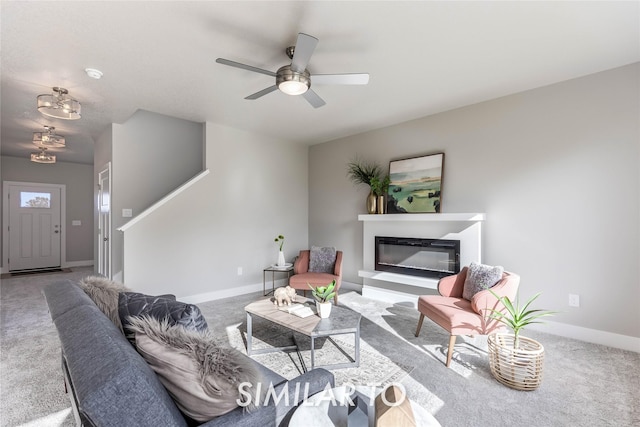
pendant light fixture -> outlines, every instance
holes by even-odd
[[[55,132],[55,127],[49,126],[45,126],[45,132],[33,132],[33,143],[39,147],[45,147],[49,148],[53,147],[57,148],[61,148],[66,146],[66,142],[64,136],[58,135]]]
[[[51,154],[47,154],[47,148],[45,147],[41,147],[39,152],[37,153],[31,153],[31,161],[33,162],[47,164],[51,164],[56,163],[56,156]]]
[[[49,94],[42,94],[37,97],[37,107],[38,111],[47,116],[57,118],[68,120],[76,120],[81,118],[81,106],[80,102],[68,95],[68,90],[60,87],[52,87],[53,93]]]

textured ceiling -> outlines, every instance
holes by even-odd
[[[56,151],[59,161],[93,163],[93,142],[110,123],[123,123],[137,108],[200,122],[214,122],[304,144],[314,144],[640,61],[639,2],[365,2],[266,2],[229,1],[171,2],[44,2],[2,1],[0,5],[1,33],[1,155],[26,156],[35,149],[30,136],[48,123],[67,138],[67,149]],[[275,92],[253,102],[242,98],[274,84],[274,78],[214,63],[218,56],[273,71],[289,62],[283,50],[295,42],[298,31],[316,36],[320,41],[308,67],[312,74],[362,72],[371,73],[368,86],[312,86],[328,105],[315,110],[304,99]],[[52,86],[63,86],[82,103],[83,118],[75,122],[45,118],[36,111],[36,95],[50,92]],[[83,72],[88,66],[105,72],[101,80],[92,80]]]

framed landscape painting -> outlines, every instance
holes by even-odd
[[[442,181],[444,158],[444,152],[425,156],[391,161],[389,169],[390,183],[388,190],[387,205],[387,213],[439,213],[441,208],[442,190]]]

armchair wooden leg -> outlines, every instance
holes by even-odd
[[[455,344],[457,336],[451,334],[450,338],[448,352],[447,354],[446,367],[449,367],[452,357]]]
[[[415,334],[416,337],[418,337],[422,326],[425,315],[421,313],[417,327]]]
[[[338,294],[336,293],[334,297],[334,305],[336,305],[337,307],[338,303]]]

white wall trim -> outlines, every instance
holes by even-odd
[[[602,331],[556,322],[545,321],[545,324],[536,324],[526,327],[529,329],[574,339],[640,353],[640,338]],[[227,298],[262,291],[262,283],[249,285],[178,298],[181,301],[192,304],[197,304],[219,299]],[[385,301],[407,306],[413,299],[408,294],[386,290],[382,292],[376,288],[364,286],[362,288],[367,298],[376,299],[375,296],[381,297]],[[342,282],[350,288],[360,288],[359,284],[348,282]]]
[[[536,324],[526,327],[529,329],[588,342],[640,353],[640,338],[587,328],[577,326],[563,323],[546,321],[542,324]]]
[[[71,261],[63,263],[62,267],[65,268],[82,267],[93,266],[94,264],[94,260],[92,259],[90,260]]]
[[[262,282],[257,284],[252,284],[239,287],[236,287],[189,296],[176,298],[180,301],[191,304],[197,304],[220,299],[238,296],[256,292],[262,292]]]
[[[576,326],[564,323],[547,321],[541,324],[534,324],[527,327],[527,330],[533,330],[578,340],[636,352],[640,352],[640,338]],[[396,291],[369,286],[364,285],[362,289],[362,295],[367,298],[408,306],[417,307],[418,296]]]
[[[178,195],[183,192],[209,174],[211,170],[207,169],[198,174],[158,201],[142,212],[134,218],[116,230],[123,232],[125,231],[159,208]]]

